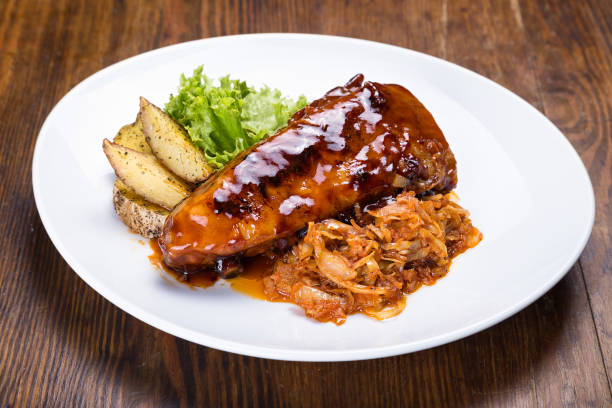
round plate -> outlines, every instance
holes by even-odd
[[[52,110],[41,129],[33,158],[33,188],[38,210],[50,238],[70,266],[97,292],[125,311],[156,328],[196,343],[227,351],[266,358],[311,361],[332,361],[366,359],[407,353],[443,344],[482,330],[523,309],[559,281],[578,258],[590,234],[594,217],[594,197],[590,180],[578,155],[557,128],[546,118],[518,96],[482,76],[448,62],[410,50],[362,40],[315,35],[267,34],[211,38],[162,48],[119,62],[89,77],[69,92]],[[295,97],[303,93],[310,101],[362,71],[367,80],[401,84],[413,92],[434,115],[458,160],[459,185],[456,190],[462,205],[471,212],[473,222],[484,234],[483,242],[455,259],[447,277],[408,296],[405,311],[396,317],[382,322],[360,315],[350,316],[342,327],[310,320],[293,304],[264,302],[235,292],[222,282],[207,290],[193,289],[170,280],[148,262],[149,248],[138,243],[138,237],[127,230],[112,209],[113,172],[102,151],[102,138],[112,138],[121,126],[134,120],[141,94],[161,107],[177,87],[180,73],[189,73],[202,63],[208,75],[216,78],[228,74],[256,86],[267,84]],[[571,185],[571,194],[563,194]]]

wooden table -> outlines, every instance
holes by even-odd
[[[201,3],[174,1],[3,0],[0,4],[0,232],[0,400],[3,406],[315,406],[587,406],[611,406],[612,340],[612,1],[523,0],[337,1],[213,1]],[[254,32],[311,32],[363,38],[402,46],[444,58],[487,76],[517,93],[549,117],[568,137],[588,168],[596,192],[597,216],[592,236],[582,256],[563,280],[539,300],[511,318],[483,332],[435,349],[386,359],[341,363],[295,363],[245,357],[202,347],[161,332],[122,312],[83,283],[58,254],[42,226],[31,193],[30,170],[34,143],[42,122],[56,102],[72,87],[91,74],[121,59],[162,46],[205,37]],[[572,194],[572,185],[551,200]]]

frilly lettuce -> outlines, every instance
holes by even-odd
[[[227,76],[220,78],[217,86],[203,72],[203,66],[195,69],[191,78],[181,74],[179,89],[176,95],[171,94],[169,101],[165,106],[166,112],[178,122],[186,128],[194,144],[202,150],[210,164],[219,168],[247,148],[284,126],[292,115],[307,104],[306,98],[302,95],[296,101],[282,96],[279,90],[264,87],[259,90],[249,86],[243,81],[232,79]]]

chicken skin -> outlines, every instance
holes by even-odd
[[[411,92],[399,85],[367,82],[360,73],[343,86],[335,88],[296,113],[284,128],[241,154],[196,189],[194,193],[177,206],[168,218],[159,241],[167,265],[186,272],[197,271],[222,265],[229,259],[256,255],[269,249],[275,242],[293,236],[310,223],[332,217],[356,204],[369,204],[404,189],[420,194],[426,192],[447,193],[455,187],[457,180],[455,159],[441,131],[430,113]]]

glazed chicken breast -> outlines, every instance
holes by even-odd
[[[242,256],[253,256],[267,250],[276,242],[293,236],[310,223],[332,217],[356,204],[368,204],[404,189],[418,194],[426,192],[446,193],[454,188],[457,180],[455,159],[442,133],[430,113],[411,92],[399,85],[366,82],[360,73],[343,86],[335,88],[294,115],[286,127],[239,155],[198,188],[193,194],[176,207],[166,221],[159,243],[168,266],[187,272],[216,267],[223,269]]]

